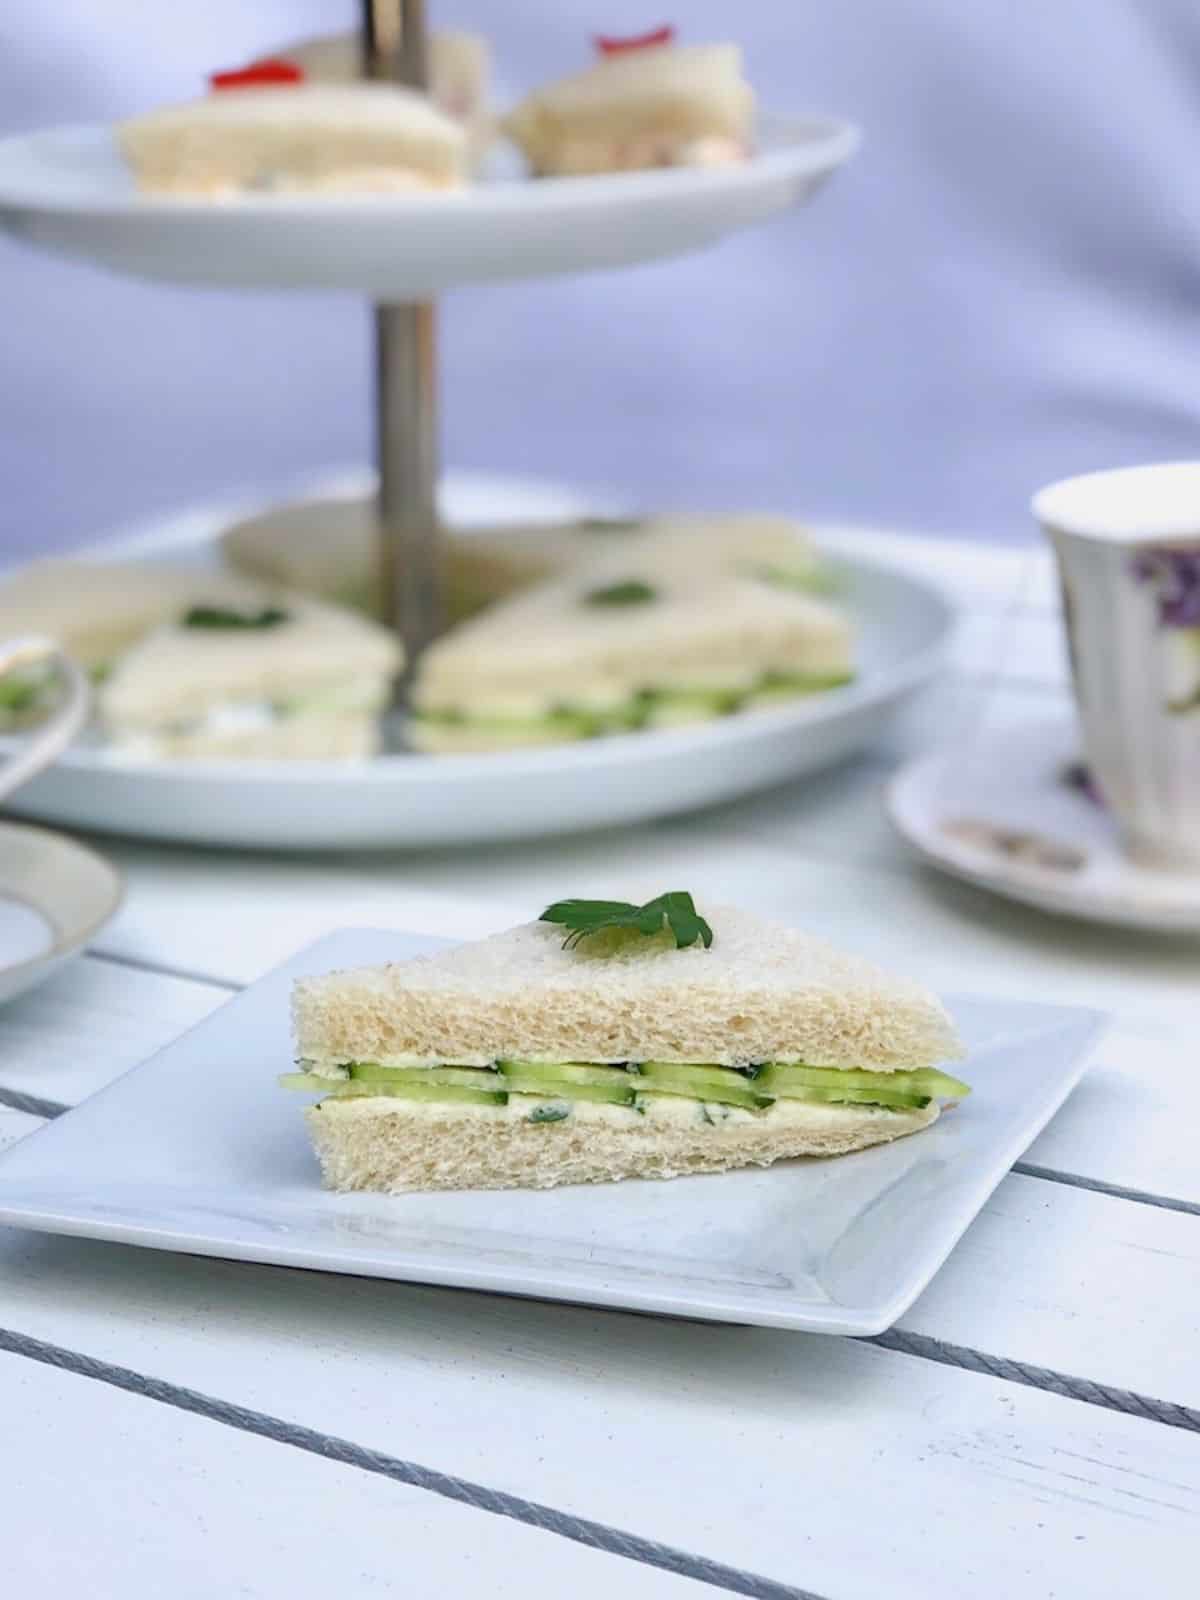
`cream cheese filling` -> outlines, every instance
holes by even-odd
[[[174,739],[218,740],[256,737],[273,729],[280,721],[307,716],[364,715],[381,710],[386,698],[386,685],[377,677],[362,677],[313,689],[288,698],[254,697],[216,701],[196,715],[114,727],[114,743],[121,753],[148,759],[168,748]]]

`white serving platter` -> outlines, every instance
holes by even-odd
[[[741,713],[707,723],[546,748],[454,756],[387,755],[367,762],[121,761],[99,745],[79,744],[20,791],[11,808],[25,815],[73,827],[206,845],[297,850],[450,845],[562,834],[686,812],[820,769],[848,756],[871,741],[902,706],[941,667],[950,641],[953,613],[938,591],[923,581],[872,563],[829,557],[829,567],[858,628],[859,675],[851,685],[770,709]]]
[[[246,990],[157,1055],[0,1157],[0,1223],[189,1253],[706,1319],[855,1335],[878,1333],[901,1316],[932,1277],[1002,1177],[1078,1082],[1102,1018],[1090,1011],[991,999],[946,997],[970,1051],[957,1071],[972,1085],[972,1096],[930,1128],[895,1143],[831,1160],[802,1160],[715,1176],[525,1191],[340,1196],[321,1190],[297,1098],[276,1086],[275,1075],[292,1067],[288,998],[296,975],[408,957],[446,943],[418,935],[356,930],[331,934]]]
[[[829,118],[767,123],[755,158],[726,168],[679,168],[589,177],[530,180],[504,171],[461,192],[441,195],[335,196],[258,195],[223,201],[149,197],[137,193],[107,125],[53,128],[0,140],[0,226],[34,244],[141,277],[211,286],[357,290],[380,299],[421,299],[463,284],[617,267],[692,251],[803,202],[856,150],[860,136],[851,125]]]

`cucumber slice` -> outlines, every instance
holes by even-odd
[[[769,1063],[759,1069],[754,1081],[758,1087],[782,1094],[784,1085],[882,1090],[890,1094],[913,1094],[931,1097],[960,1098],[970,1093],[969,1086],[935,1069],[923,1069],[885,1073],[854,1069],[843,1069],[792,1064]]]
[[[279,1075],[277,1081],[281,1087],[316,1094],[325,1094],[332,1087],[346,1080],[319,1077],[315,1074],[306,1072],[293,1072]]]
[[[562,1101],[586,1101],[595,1103],[633,1105],[635,1081],[631,1075],[621,1071],[620,1078],[625,1081],[611,1083],[549,1082],[542,1078],[514,1073],[506,1074],[502,1080],[506,1090],[512,1095],[535,1096],[544,1099],[550,1096]]]
[[[766,1094],[779,1100],[802,1101],[813,1103],[836,1104],[844,1103],[878,1105],[893,1109],[923,1109],[929,1102],[931,1096],[894,1089],[859,1088],[850,1086],[826,1087],[792,1083],[781,1083],[771,1076],[771,1069],[767,1069],[755,1082]]]
[[[644,691],[641,698],[645,708],[647,724],[657,727],[709,720],[732,714],[741,708],[747,693],[746,688],[712,689],[664,688]]]
[[[853,681],[854,673],[794,674],[779,672],[766,672],[748,696],[748,705],[761,706],[842,687]]]
[[[703,1101],[715,1104],[731,1105],[749,1110],[762,1110],[770,1104],[770,1097],[756,1094],[752,1089],[744,1085],[739,1087],[706,1085],[701,1092]],[[697,1100],[701,1098],[695,1089],[652,1081],[643,1082],[639,1092],[640,1097],[663,1096]]]
[[[349,1079],[359,1082],[384,1085],[400,1083],[420,1082],[442,1086],[468,1088],[492,1091],[503,1090],[504,1085],[497,1074],[487,1069],[450,1066],[426,1068],[390,1068],[368,1063],[352,1063],[349,1067]]]
[[[705,703],[695,701],[661,700],[647,707],[642,726],[654,729],[667,729],[705,723],[726,714]]]
[[[414,719],[432,724],[473,730],[495,736],[554,736],[566,741],[595,737],[606,729],[604,719],[601,715],[563,708],[528,717],[474,716],[456,710],[422,710],[418,708],[411,713]]]
[[[769,1096],[760,1094],[745,1076],[735,1069],[714,1065],[646,1062],[640,1064],[640,1075],[637,1081],[639,1093],[646,1095],[665,1095],[736,1106],[751,1110],[760,1109],[768,1103]]]
[[[565,1084],[582,1084],[613,1087],[629,1087],[630,1073],[624,1066],[590,1064],[573,1062],[561,1063],[549,1063],[514,1060],[499,1060],[496,1067],[506,1080],[516,1077],[542,1083],[549,1089]]]
[[[964,1082],[936,1069],[930,1068],[917,1070],[908,1075],[911,1079],[913,1088],[932,1097],[958,1100],[970,1094],[972,1089]]]
[[[676,1063],[647,1061],[637,1064],[641,1079],[650,1079],[655,1084],[671,1084],[694,1091],[697,1098],[707,1098],[700,1092],[708,1086],[730,1086],[744,1088],[749,1086],[750,1081],[744,1073],[735,1068],[713,1064],[699,1063]],[[644,1082],[640,1082],[639,1088],[650,1087]]]
[[[399,1081],[352,1081],[333,1086],[327,1099],[374,1098],[390,1098],[410,1102],[460,1104],[504,1105],[508,1098],[505,1092],[432,1082],[424,1073],[409,1072]]]
[[[813,562],[795,565],[748,563],[738,569],[739,573],[776,587],[810,593],[826,594],[836,592],[839,586],[838,578],[829,570]]]

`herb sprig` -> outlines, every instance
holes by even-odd
[[[649,603],[657,600],[657,592],[650,584],[638,579],[629,579],[589,590],[584,596],[585,603],[594,606],[623,606]]]
[[[641,906],[619,901],[569,899],[552,904],[541,914],[540,921],[561,925],[569,930],[563,942],[563,948],[573,949],[592,936],[610,930],[618,930],[650,937],[669,929],[679,950],[701,942],[706,949],[712,946],[713,933],[709,924],[697,911],[691,894],[685,891],[664,893]]]
[[[272,628],[290,620],[290,613],[278,606],[268,606],[256,611],[244,611],[212,605],[196,605],[187,610],[182,619],[182,625],[187,628],[217,630],[255,630]]]

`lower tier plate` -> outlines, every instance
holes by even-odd
[[[367,762],[120,762],[102,748],[79,745],[19,792],[9,807],[20,814],[71,827],[206,845],[297,850],[452,845],[544,836],[649,820],[725,801],[836,763],[868,744],[941,665],[949,642],[953,611],[935,588],[886,567],[830,557],[830,565],[859,632],[859,675],[853,684],[765,710],[745,712],[677,729],[643,732],[547,748],[451,756],[387,755]]]

